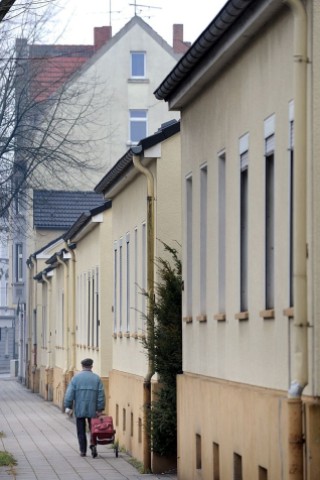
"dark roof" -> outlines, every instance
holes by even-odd
[[[111,208],[112,204],[111,200],[106,200],[102,205],[87,212],[82,213],[69,229],[63,236],[64,240],[66,241],[71,239],[75,235],[88,223],[89,223],[90,219],[96,215],[110,208]]]
[[[133,159],[132,161],[133,154],[130,148],[118,161],[101,180],[95,188],[95,192],[101,193],[115,184],[126,172],[133,164]],[[165,140],[180,131],[180,121],[172,120],[161,125],[158,131],[154,134],[141,140],[138,144],[142,147],[141,154],[145,150]]]
[[[74,223],[83,212],[89,211],[100,206],[105,202],[103,196],[91,191],[86,192],[82,191],[64,191],[42,190],[35,190],[33,196],[33,221],[35,229],[66,230]]]
[[[218,46],[224,36],[233,26],[237,22],[245,15],[249,15],[253,13],[264,0],[229,0],[218,14],[196,40],[189,49],[163,81],[160,85],[154,92],[157,99],[168,101],[181,84],[188,79],[192,73],[207,57],[214,48]],[[282,2],[276,2],[281,6]]]

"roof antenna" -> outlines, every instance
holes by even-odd
[[[137,7],[141,7],[139,11],[140,14],[142,12],[142,8],[155,9],[161,9],[161,7],[154,6],[142,4],[137,4],[137,0],[134,0],[134,3],[129,3],[130,6],[134,6],[134,16],[137,16]],[[150,18],[150,16],[147,17]]]
[[[111,7],[112,0],[109,0],[109,25],[111,28],[112,24],[112,13],[121,13],[121,11],[113,11],[112,9],[112,5]]]

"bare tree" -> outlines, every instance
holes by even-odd
[[[75,82],[70,82],[69,78],[94,52],[94,47],[84,46],[46,46],[37,44],[38,39],[50,18],[51,12],[47,10],[43,12],[42,6],[45,2],[37,1],[30,2],[30,8],[20,11],[21,5],[16,4],[11,16],[1,25],[0,32],[0,196],[0,216],[3,225],[9,223],[9,212],[25,210],[29,200],[28,192],[34,188],[72,188],[80,172],[83,176],[98,168],[98,162],[95,156],[96,144],[103,139],[94,138],[92,125],[97,121],[97,113],[102,107],[98,90],[103,87],[96,82],[81,84],[81,77]],[[64,61],[67,56],[69,62]]]

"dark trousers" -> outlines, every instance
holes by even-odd
[[[87,449],[87,436],[86,431],[87,421],[88,423],[89,430],[90,432],[91,422],[91,418],[87,418],[81,417],[80,418],[76,418],[76,422],[77,434],[79,444],[80,452],[82,453],[86,453]],[[92,440],[90,434],[90,445],[93,445]]]

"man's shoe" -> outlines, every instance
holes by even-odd
[[[82,457],[85,457],[86,455],[86,453],[84,452],[80,452],[80,456]]]
[[[90,446],[92,457],[95,458],[97,457],[97,449],[95,445],[92,445]]]

